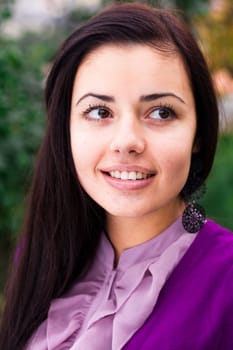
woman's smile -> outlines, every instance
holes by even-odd
[[[120,179],[125,181],[126,180],[141,180],[146,179],[152,176],[154,176],[153,175],[141,172],[131,171],[130,172],[126,171],[121,171],[123,172],[117,171],[112,171],[106,174],[114,178]]]
[[[128,191],[139,190],[147,186],[152,182],[155,175],[146,173],[131,171],[130,172],[126,171],[113,171],[109,172],[103,172],[103,175],[107,183],[115,189]]]
[[[155,176],[155,172],[138,165],[127,165],[129,166],[121,165],[115,165],[117,166],[112,166],[101,169],[101,171],[107,183],[111,186],[117,189],[122,190],[138,190],[150,184],[153,179],[151,178]]]

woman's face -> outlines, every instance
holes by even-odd
[[[148,215],[161,215],[170,221],[172,215],[176,216],[180,214],[182,203],[179,194],[185,183],[189,172],[191,157],[193,151],[196,128],[196,119],[194,101],[187,74],[181,59],[177,54],[162,54],[157,50],[145,45],[106,45],[98,48],[88,55],[77,71],[73,89],[70,125],[71,145],[74,162],[79,180],[86,192],[101,206],[105,209],[107,215],[123,217],[140,217]]]

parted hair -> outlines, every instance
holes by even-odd
[[[130,3],[110,6],[78,27],[66,40],[58,51],[46,82],[45,99],[47,114],[47,127],[38,155],[28,201],[28,205],[18,247],[19,253],[12,264],[5,295],[6,301],[1,323],[0,336],[0,349],[9,350],[19,350],[24,349],[28,340],[36,329],[47,316],[52,299],[60,297],[76,281],[80,280],[94,259],[100,236],[105,224],[104,210],[91,199],[81,187],[76,174],[71,152],[69,127],[71,98],[75,74],[84,57],[96,48],[109,43],[124,44],[140,44],[152,46],[166,55],[179,54],[186,68],[195,102],[197,121],[197,137],[199,148],[198,154],[202,163],[201,182],[204,182],[211,169],[216,148],[218,129],[218,111],[216,98],[206,62],[191,32],[177,14],[169,10],[154,8],[146,4]]]

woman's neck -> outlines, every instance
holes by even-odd
[[[116,258],[117,262],[121,254],[124,250],[143,243],[149,240],[158,235],[162,232],[174,222],[182,213],[186,204],[180,201],[176,208],[172,207],[167,207],[156,212],[150,213],[141,217],[124,217],[114,216],[107,213],[107,230],[109,238],[115,250]]]

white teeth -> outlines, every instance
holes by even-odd
[[[126,171],[122,171],[124,172],[121,172],[121,180],[128,180],[128,173]]]
[[[113,171],[111,172],[110,173],[111,177],[120,178],[121,178],[121,173],[118,171]]]
[[[128,179],[132,180],[136,180],[137,178],[137,174],[136,173],[132,171],[133,172],[129,172]]]
[[[115,171],[115,177],[117,178],[121,178],[121,175],[119,171]]]
[[[111,177],[117,178],[123,180],[136,180],[145,179],[149,177],[151,175],[143,173],[139,172],[131,171],[129,172],[125,171],[119,172],[121,171],[111,171],[110,173]]]
[[[137,179],[142,179],[143,178],[143,174],[138,172],[137,173],[136,177],[137,175]]]

